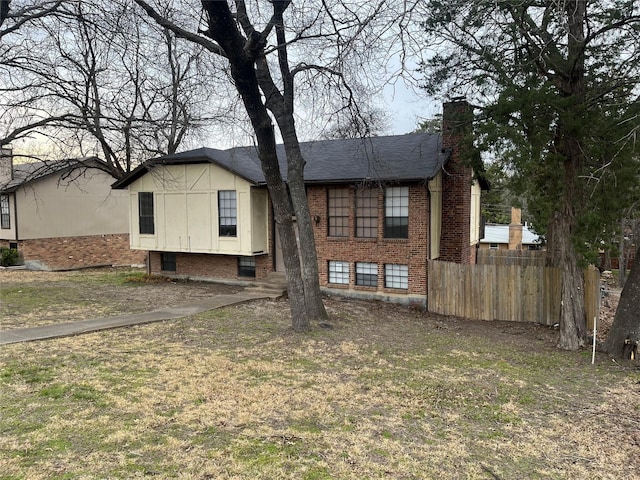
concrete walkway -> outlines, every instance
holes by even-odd
[[[62,337],[70,336],[127,326],[136,325],[180,318],[231,305],[238,304],[258,299],[275,298],[281,295],[267,292],[254,292],[242,291],[234,294],[218,295],[200,301],[169,308],[144,313],[124,315],[117,315],[67,323],[62,323],[36,327],[7,330],[0,330],[0,345]]]

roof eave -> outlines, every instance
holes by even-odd
[[[166,158],[160,157],[160,158],[148,160],[139,166],[124,177],[111,185],[111,189],[125,189],[133,182],[151,171],[155,167],[167,165],[183,165],[206,164],[214,164],[226,170],[253,185],[259,185],[260,181],[249,178],[236,170],[224,165],[209,157],[183,158]]]

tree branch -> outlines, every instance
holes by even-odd
[[[155,11],[153,7],[143,0],[134,0],[157,24],[172,31],[176,36],[193,42],[202,46],[211,52],[226,58],[227,55],[221,46],[202,36],[189,31],[180,27]]]

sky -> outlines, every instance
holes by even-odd
[[[417,92],[405,86],[403,82],[398,82],[394,85],[388,85],[384,90],[383,96],[390,115],[390,134],[398,135],[413,132],[420,121],[428,118],[432,118],[438,113],[442,111],[441,102],[428,97],[420,92]]]

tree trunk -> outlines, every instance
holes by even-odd
[[[625,257],[625,229],[626,225],[624,219],[621,223],[621,227],[619,246],[618,267],[618,284],[620,287],[624,287],[626,279],[627,273],[627,265]]]
[[[286,272],[289,302],[292,318],[292,326],[295,331],[310,331],[310,322],[306,306],[301,266],[292,216],[293,212],[291,200],[280,172],[276,149],[275,134],[271,120],[261,95],[254,66],[255,58],[245,48],[245,42],[236,25],[226,2],[203,2],[203,7],[209,12],[209,29],[207,33],[223,48],[229,61],[231,74],[249,117],[256,136],[259,156],[273,205],[275,220],[278,225]]]
[[[314,231],[311,221],[303,175],[303,171],[305,162],[301,153],[298,140],[293,123],[293,117],[288,114],[288,118],[280,120],[278,124],[283,136],[288,165],[288,183],[299,230],[300,248],[306,307],[309,316],[314,320],[324,320],[328,318],[322,299],[319,282],[318,263]]]
[[[305,161],[301,152],[293,115],[294,111],[294,76],[289,67],[286,35],[283,19],[283,13],[290,3],[286,2],[273,2],[274,12],[273,20],[277,36],[278,61],[282,85],[282,92],[278,89],[272,77],[269,64],[263,54],[256,58],[256,71],[258,82],[266,99],[265,104],[275,118],[283,138],[288,168],[287,179],[291,198],[297,221],[299,237],[299,252],[301,261],[302,277],[307,313],[310,318],[317,321],[325,320],[328,316],[325,310],[320,289],[317,254],[313,227],[311,221],[304,179]]]
[[[580,197],[578,187],[580,167],[583,165],[584,151],[579,130],[576,130],[576,117],[580,117],[585,104],[585,88],[584,27],[586,15],[586,4],[581,0],[569,0],[562,5],[567,19],[567,50],[568,70],[559,84],[561,95],[569,100],[567,110],[562,113],[557,125],[554,145],[563,160],[562,164],[564,184],[557,209],[553,212],[549,226],[550,237],[549,241],[550,251],[547,257],[548,265],[559,267],[562,273],[560,333],[558,348],[569,350],[576,350],[586,346],[586,317],[584,301],[584,275],[578,261],[578,256],[573,243],[577,222],[577,206]]]
[[[636,252],[634,265],[631,270],[621,294],[620,299],[612,327],[606,340],[604,347],[605,351],[615,358],[629,358],[629,353],[634,350],[637,356],[638,341],[640,342],[640,248],[639,245]]]
[[[576,350],[586,345],[586,327],[584,303],[584,275],[578,264],[578,259],[571,239],[571,216],[564,215],[560,212],[555,212],[549,225],[549,233],[547,259],[547,266],[556,267],[562,271],[561,290],[561,312],[559,322],[560,327],[559,348],[567,350]]]

